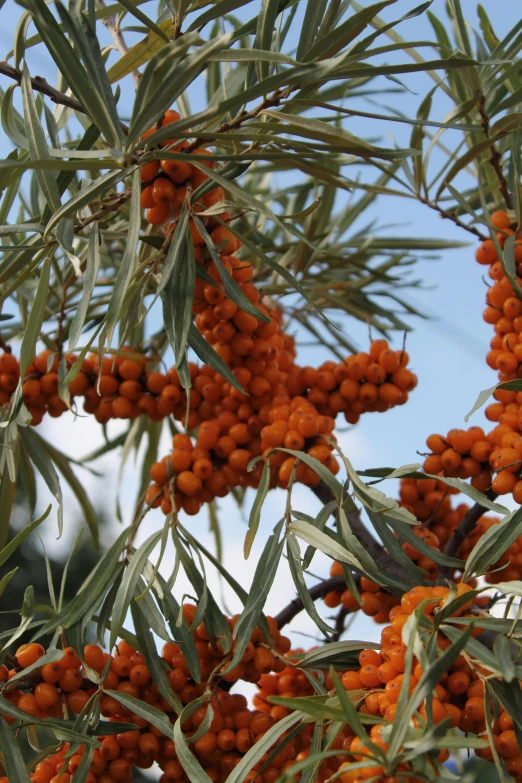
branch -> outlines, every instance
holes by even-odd
[[[86,109],[75,98],[57,90],[50,85],[43,77],[37,76],[31,79],[31,84],[34,90],[43,94],[50,98],[54,103],[63,105],[81,113],[87,114]],[[22,78],[22,72],[4,61],[0,61],[0,74],[4,75],[14,80],[20,85]]]
[[[434,202],[420,195],[418,197],[421,203],[438,212],[442,218],[451,220],[456,225],[474,235],[481,241],[485,241],[488,237],[476,228],[465,223],[455,214],[446,210]]]
[[[446,545],[444,552],[447,556],[456,557],[461,545],[474,529],[476,524],[483,514],[488,511],[487,507],[477,503],[468,510],[468,511],[452,534]],[[449,579],[453,570],[450,566],[444,566],[439,569],[439,579]],[[497,497],[497,493],[490,491],[486,495],[488,499],[493,500]]]
[[[117,24],[117,18],[115,14],[102,19],[102,22],[109,32],[113,40],[115,48],[123,55],[128,52],[128,47],[122,33]],[[136,85],[139,83],[141,76],[140,72],[137,70],[132,70],[132,76]],[[105,0],[99,0],[99,4],[102,8],[106,8]]]
[[[89,116],[88,112],[77,99],[52,87],[43,77],[35,76],[30,79],[32,87],[35,91],[47,96],[55,103],[62,105]],[[4,61],[0,61],[0,74],[12,79],[20,85],[22,77],[22,72]],[[128,133],[128,126],[120,122],[121,127],[124,133]]]
[[[228,122],[223,123],[216,128],[215,133],[220,134],[240,127],[243,123],[251,119],[255,119],[266,108],[278,106],[283,99],[289,96],[290,92],[295,88],[287,88],[285,91],[277,89],[271,97],[266,97],[259,105],[248,112],[244,111],[232,120]],[[200,147],[203,143],[207,143],[213,140],[197,138],[183,151],[187,154]]]
[[[446,545],[445,552],[448,556],[456,557],[461,545],[466,538],[470,535],[479,519],[488,509],[476,502],[465,515],[451,536]]]
[[[341,592],[347,589],[345,578],[341,575],[324,580],[313,586],[309,591],[311,599],[315,601],[325,597],[328,593],[334,591]],[[274,617],[280,629],[292,621],[304,608],[304,604],[300,598],[296,597]]]
[[[110,212],[117,211],[122,204],[129,200],[132,194],[132,188],[128,188],[120,193],[115,194],[112,200],[108,201],[104,204],[94,213],[78,221],[75,229],[75,233],[80,232],[87,225],[95,221],[101,220]]]
[[[353,533],[360,543],[370,555],[380,569],[399,578],[398,579],[405,580],[406,576],[403,569],[386,551],[382,543],[377,540],[367,528],[362,521],[358,513],[351,511],[345,511],[348,522]],[[335,499],[333,493],[327,485],[322,482],[311,490],[325,505]]]
[[[345,625],[344,622],[347,615],[351,612],[342,605],[339,610],[336,618],[335,627],[335,633],[330,640],[333,642],[339,641],[339,640],[345,629]]]

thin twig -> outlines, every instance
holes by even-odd
[[[128,200],[129,200],[132,194],[132,188],[128,188],[120,193],[115,195],[108,201],[101,206],[96,212],[85,218],[78,221],[75,230],[76,234],[86,226],[95,221],[103,219],[109,212],[118,210],[120,206]]]
[[[442,218],[451,220],[456,225],[472,234],[482,241],[485,241],[488,237],[476,228],[465,223],[455,214],[446,210],[436,203],[425,197],[419,195],[419,200],[421,203],[438,212]]]
[[[122,32],[118,27],[116,15],[112,15],[102,19],[102,22],[109,32],[113,40],[115,48],[124,56],[129,50]],[[132,71],[132,76],[136,85],[139,83],[141,76],[140,72],[136,69]],[[98,0],[99,4],[102,8],[106,7],[104,0]]]
[[[276,90],[273,95],[264,99],[260,104],[249,111],[244,111],[236,116],[233,120],[223,123],[216,128],[216,134],[224,133],[237,128],[250,119],[254,119],[265,109],[278,106],[291,92],[291,87],[284,90]],[[197,138],[183,151],[187,154],[200,147],[204,143],[208,144],[213,139],[207,139]]]
[[[50,98],[54,102],[66,106],[74,110],[84,114],[89,114],[81,103],[74,98],[53,88],[43,77],[37,76],[31,79],[31,83],[34,90],[43,94]],[[0,61],[0,74],[4,75],[16,81],[21,85],[22,77],[22,72],[4,61]]]
[[[47,96],[55,103],[62,105],[89,116],[89,114],[85,107],[75,98],[53,88],[43,77],[37,76],[30,79],[32,87],[35,91]],[[0,74],[12,79],[20,85],[22,78],[22,73],[19,69],[15,68],[4,61],[0,61]],[[124,133],[128,134],[128,126],[121,122],[119,123]]]
[[[471,534],[480,518],[488,509],[477,502],[475,505],[470,508],[452,534],[446,545],[444,553],[451,557],[457,557],[461,545],[467,537]],[[453,567],[449,566],[441,566],[439,570],[439,579],[447,579],[451,577]],[[496,495],[492,497],[488,495],[492,500]]]

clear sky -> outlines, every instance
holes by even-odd
[[[359,425],[340,435],[341,446],[358,469],[411,463],[417,460],[417,450],[422,451],[428,434],[464,426],[464,416],[472,405],[479,391],[494,384],[494,374],[483,361],[493,332],[482,320],[485,292],[483,269],[474,262],[474,247],[446,251],[437,259],[421,259],[411,274],[423,281],[423,287],[405,294],[405,298],[429,317],[425,320],[410,319],[414,330],[408,337],[407,346],[413,368],[419,377],[419,384],[407,405],[383,414],[364,415]],[[408,200],[387,197],[377,201],[364,217],[364,224],[377,219],[388,235],[466,240],[468,236],[427,208]],[[242,544],[248,512],[240,511],[230,499],[220,501],[219,518],[222,526],[225,549],[225,564],[246,587],[249,583],[255,562],[267,533],[280,517],[284,504],[284,493],[276,492],[269,497],[264,509],[261,529],[250,560],[245,564],[242,554]],[[85,454],[101,442],[101,434],[89,419],[64,416],[57,420],[48,420],[41,428],[42,433],[70,454]],[[104,510],[114,509],[118,478],[115,458],[108,456],[94,465],[103,475],[101,491],[97,480],[82,470],[82,480],[94,499],[99,498]],[[348,127],[361,135],[381,137],[381,143],[408,146],[409,127],[403,125],[361,120]],[[503,36],[520,18],[520,4],[509,0],[483,0],[482,4]],[[411,75],[403,78],[412,92],[393,96],[394,107],[411,116],[431,83],[425,75]],[[22,9],[8,0],[0,13],[0,47],[3,58],[11,47],[13,34]],[[283,564],[267,606],[268,612],[275,612],[292,598],[294,590],[286,568]],[[416,41],[432,39],[431,28],[425,16],[407,21],[400,29],[403,36]],[[55,71],[41,48],[32,52],[29,61],[32,75],[40,74],[53,81]],[[127,522],[132,511],[134,470],[129,463],[121,487],[122,504]],[[345,320],[343,324],[347,334],[364,350],[367,345],[367,326]],[[295,490],[295,506],[310,513],[319,503],[302,485]],[[377,626],[364,618],[357,618],[354,627],[354,637],[362,639],[376,637]],[[151,534],[164,521],[161,511],[154,511],[147,518],[140,531],[140,540]],[[198,518],[190,518],[188,525],[196,536],[206,537],[209,518],[204,509]],[[382,14],[386,19],[397,18],[417,4],[409,0],[399,0]],[[302,348],[299,352],[298,363],[309,364],[327,358],[324,351]],[[431,119],[442,120],[449,106],[437,98]],[[462,0],[471,25],[476,25],[475,0]],[[325,575],[326,559],[319,555],[312,565],[313,573]],[[132,98],[132,85],[125,85],[121,103],[124,113]],[[314,633],[311,622],[301,618],[293,624],[296,629]],[[434,0],[431,8],[438,16],[443,14],[444,0]],[[54,540],[54,528],[50,530],[45,543],[58,548],[64,545]],[[162,570],[168,575],[173,553],[167,550]],[[359,109],[371,111],[371,106],[360,101]],[[8,149],[5,139],[0,141],[0,152]],[[481,423],[483,417],[479,412],[472,423]],[[210,585],[219,589],[215,578],[210,576]],[[395,55],[395,60],[408,60],[405,55]],[[238,608],[226,591],[227,602]],[[73,502],[68,498],[68,509],[72,512]],[[116,432],[119,425],[115,422],[110,432]],[[0,77],[0,84],[5,87],[8,82]],[[166,437],[164,454],[169,449]],[[112,533],[118,532],[115,520]],[[397,335],[397,346],[403,335]]]

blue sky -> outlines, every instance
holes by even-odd
[[[407,404],[387,413],[366,415],[358,426],[340,435],[341,446],[358,469],[383,466],[396,466],[417,461],[417,450],[423,451],[427,434],[464,426],[464,416],[472,405],[479,391],[494,384],[494,374],[483,361],[493,332],[481,319],[485,296],[484,269],[474,262],[474,244],[443,252],[437,260],[420,259],[412,275],[423,280],[424,287],[404,294],[407,300],[427,315],[428,319],[412,319],[413,332],[408,336],[407,347],[413,368],[419,377],[419,384]],[[364,217],[364,225],[375,219],[389,227],[384,232],[391,236],[431,237],[459,240],[473,239],[426,207],[409,200],[388,197],[377,201]],[[225,541],[225,563],[247,587],[262,542],[279,517],[284,506],[284,494],[275,492],[267,501],[258,538],[249,563],[242,561],[242,545],[247,515],[227,499],[219,503]],[[84,454],[100,442],[101,436],[90,420],[63,418],[45,423],[41,431],[67,452],[72,453],[72,441]],[[348,129],[363,136],[379,136],[382,144],[408,146],[409,127],[398,124],[357,119]],[[412,92],[393,96],[393,106],[412,116],[425,93],[433,84],[424,74],[414,74],[403,78]],[[482,4],[496,24],[501,36],[513,27],[520,15],[515,2],[484,0]],[[8,0],[1,11],[0,44],[2,59],[11,47],[14,31],[22,9]],[[103,494],[103,507],[113,509],[118,477],[113,458],[106,458],[97,465],[104,477],[102,491],[96,488],[96,498]],[[292,597],[293,586],[283,565],[267,610],[275,611]],[[418,41],[432,38],[431,28],[425,16],[408,21],[399,29],[404,37]],[[30,52],[29,63],[32,75],[40,74],[54,82],[55,68],[40,47]],[[363,349],[367,346],[367,326],[345,320],[343,326],[347,335]],[[134,471],[130,465],[122,484],[122,504],[128,519],[130,513]],[[319,505],[304,487],[295,490],[296,507],[308,512]],[[376,625],[360,617],[354,627],[357,638],[373,638],[376,633]],[[325,358],[324,351],[303,347],[299,353],[299,364],[310,364]],[[164,520],[157,510],[149,515],[141,531],[140,540],[151,534]],[[415,2],[399,1],[381,15],[387,19],[396,18],[415,6]],[[209,524],[204,511],[197,519],[190,518],[189,526],[193,533],[204,538]],[[449,106],[437,95],[431,119],[442,120]],[[125,82],[121,103],[123,114],[132,101],[132,85]],[[475,0],[462,0],[471,25],[476,25]],[[324,575],[327,566],[325,558],[318,556],[312,567],[315,573]],[[300,619],[294,627],[313,633],[311,622]],[[435,0],[431,8],[438,16],[443,14],[444,0]],[[96,485],[93,479],[82,473],[85,484],[94,495]],[[162,571],[168,575],[172,553],[167,551]],[[63,543],[54,541],[54,529],[46,542],[50,546],[62,547]],[[0,139],[0,152],[8,150],[5,139]],[[371,111],[371,107],[361,101],[360,110]],[[394,60],[407,61],[406,55],[395,55]],[[483,419],[479,412],[472,423],[479,424]],[[218,581],[211,576],[210,584],[219,589]],[[0,85],[4,87],[9,83],[0,76]],[[397,335],[396,346],[400,345],[403,336]]]

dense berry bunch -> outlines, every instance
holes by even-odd
[[[519,336],[522,331],[522,304],[504,273],[494,242],[490,239],[484,241],[477,249],[475,257],[478,263],[489,267],[488,273],[493,282],[486,295],[486,308],[483,314],[484,321],[494,327],[495,334],[491,342],[491,349],[486,358],[489,366],[499,372],[499,381],[505,381],[520,377],[520,365],[522,361],[522,346],[519,342]],[[515,234],[509,217],[504,211],[497,211],[491,217],[492,225],[496,228],[499,246],[503,247],[508,236]],[[520,283],[522,279],[522,242],[516,241],[513,249]]]
[[[447,485],[443,482],[435,479],[423,479],[403,478],[400,483],[399,504],[410,512],[425,526],[434,533],[443,549],[452,533],[459,525],[469,508],[466,503],[460,503],[454,508],[452,504],[451,496],[458,493],[458,489]]]
[[[151,724],[122,705],[109,691],[134,697],[165,713],[171,721],[175,720],[174,710],[153,681],[144,656],[125,641],[120,641],[113,656],[106,653],[99,646],[91,644],[84,647],[83,663],[71,647],[66,649],[61,660],[30,670],[26,677],[9,684],[14,675],[35,664],[46,652],[41,645],[34,643],[20,647],[16,654],[16,665],[10,672],[3,666],[0,677],[3,682],[2,694],[20,709],[41,719],[81,712],[91,698],[98,698],[101,715],[107,720],[133,724],[137,727],[116,735],[101,735],[90,766],[88,782],[109,783],[132,780],[132,767],[149,768],[155,762],[163,769],[162,783],[187,780],[176,754],[175,744]],[[201,670],[201,682],[197,683],[191,677],[185,657],[177,643],[168,643],[163,646],[162,656],[170,688],[184,706],[208,692],[214,713],[210,728],[190,748],[214,782],[223,781],[245,753],[279,718],[248,709],[245,697],[239,694],[233,695],[219,686],[208,689],[213,677],[232,684],[240,680],[256,683],[263,674],[284,669],[285,665],[277,656],[289,653],[290,641],[281,635],[274,620],[267,618],[274,645],[272,649],[265,645],[259,628],[255,628],[240,663],[231,672],[225,672],[229,660],[218,647],[213,646],[203,623],[193,632]],[[61,771],[60,783],[68,783],[82,759],[84,747],[71,755],[65,745],[60,752],[37,765],[31,778],[32,783],[55,783]],[[202,704],[182,726],[186,737],[191,738],[205,718],[208,707]],[[298,752],[295,742],[272,764],[276,771]],[[194,619],[197,607],[186,604],[183,608],[184,619],[190,624]],[[93,671],[99,675],[100,682],[93,682],[88,676]],[[237,620],[235,616],[228,621],[232,630]],[[3,715],[8,722],[14,719]]]
[[[189,146],[188,140],[168,139],[160,142],[159,147],[167,149],[169,153],[181,154],[185,159],[175,160],[170,159],[154,160],[142,166],[141,171],[142,186],[141,205],[146,209],[145,218],[151,225],[165,226],[165,234],[172,230],[172,221],[177,218],[184,203],[188,204],[192,192],[208,180],[208,176],[192,163],[189,154],[185,152]],[[224,199],[224,191],[219,187],[214,187],[199,198],[195,211],[201,212],[214,206]],[[180,119],[179,113],[173,110],[168,110],[156,125],[143,134],[144,141],[160,127],[174,123]],[[215,162],[202,157],[212,154],[206,149],[199,148],[192,153],[203,159],[199,162],[208,168],[214,168]],[[190,221],[190,229],[195,247],[201,246],[204,242],[194,222]],[[217,244],[230,234],[218,225],[215,229],[217,235],[212,239]],[[211,229],[218,222],[212,217],[203,219]],[[231,218],[227,212],[219,213],[219,217],[224,223]],[[230,244],[235,250],[235,242],[231,238]]]
[[[390,610],[400,603],[397,598],[366,577],[360,577],[359,588],[360,603],[356,596],[348,589],[341,591],[333,590],[324,597],[324,603],[329,608],[336,608],[342,605],[347,612],[354,612],[360,610],[366,615],[373,618],[376,623],[384,623],[388,622]],[[330,577],[336,577],[344,575],[341,563],[334,561],[330,569]]]
[[[395,406],[404,404],[408,398],[408,393],[414,389],[417,383],[417,378],[413,372],[407,368],[409,357],[405,350],[391,350],[386,340],[376,340],[372,342],[368,353],[362,352],[349,356],[344,362],[336,363],[332,361],[326,362],[317,369],[311,367],[293,368],[287,382],[287,388],[292,396],[303,395],[323,413],[332,416],[343,413],[347,422],[355,424],[364,412],[383,412]]]
[[[347,399],[342,396],[343,385],[348,382],[360,390],[365,386],[345,376],[345,368],[352,366],[352,356],[344,363],[325,362],[318,370],[309,367],[299,368],[294,362],[294,340],[282,332],[279,324],[272,335],[254,340],[247,357],[239,355],[230,348],[230,354],[221,352],[222,358],[231,360],[232,371],[245,392],[240,392],[210,368],[202,367],[197,376],[194,366],[193,389],[190,394],[189,428],[199,427],[195,441],[186,436],[174,436],[172,453],[153,466],[151,472],[152,483],[146,501],[168,513],[175,508],[196,515],[203,503],[225,495],[235,486],[258,487],[264,462],[259,461],[250,472],[246,469],[253,458],[262,457],[269,460],[271,473],[270,486],[286,488],[295,468],[295,480],[310,486],[318,485],[320,478],[315,470],[284,452],[271,453],[273,449],[284,448],[307,453],[336,474],[340,467],[333,453],[335,418],[342,409],[349,416]],[[383,410],[405,401],[407,394],[398,401],[369,407],[365,410]],[[402,378],[415,386],[415,376],[405,367],[401,367]],[[408,358],[404,352],[392,352],[398,362]],[[173,415],[182,417],[185,407],[180,403]],[[272,310],[272,324],[278,316]],[[379,346],[381,354],[389,351]],[[367,358],[371,354],[358,354]]]

